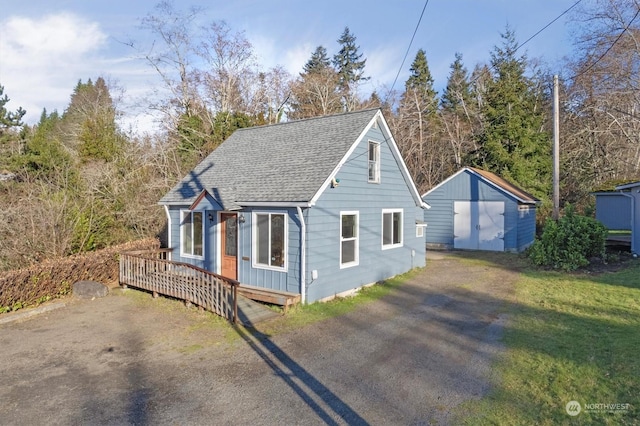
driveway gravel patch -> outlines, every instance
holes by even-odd
[[[271,425],[276,424],[452,424],[462,402],[484,396],[490,389],[491,364],[502,349],[500,340],[506,319],[503,313],[519,274],[498,264],[465,261],[466,253],[444,252],[428,258],[427,267],[380,300],[360,305],[351,313],[269,336],[266,325],[258,324],[255,329],[232,325],[168,299],[152,299],[150,295],[132,290],[114,290],[106,297],[93,300],[69,299],[64,307],[29,318],[0,325],[0,372],[4,382],[0,389],[0,422],[5,425],[42,424],[56,425],[89,424]]]

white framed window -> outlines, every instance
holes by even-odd
[[[283,212],[254,212],[252,215],[252,265],[257,268],[278,270],[279,271],[287,271],[287,214]]]
[[[368,141],[368,182],[373,183],[380,183],[380,144],[373,141]]]
[[[195,211],[183,210],[181,213],[181,221],[180,226],[181,230],[180,235],[180,245],[181,255],[185,257],[203,258],[204,254],[204,219],[203,221],[204,212],[200,211]]]
[[[346,211],[340,213],[340,268],[345,268],[355,266],[359,264],[359,211]]]
[[[403,246],[403,209],[382,209],[382,250]]]

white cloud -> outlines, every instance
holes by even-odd
[[[26,122],[31,123],[36,122],[43,108],[62,110],[66,105],[73,88],[79,79],[84,79],[94,76],[91,66],[94,62],[92,56],[105,45],[107,37],[98,24],[71,13],[57,13],[36,18],[19,16],[11,16],[0,22],[0,54],[2,58],[0,66],[0,81],[11,100],[9,106],[12,110],[20,106],[27,110]]]

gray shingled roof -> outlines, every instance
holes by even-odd
[[[159,201],[160,204],[191,204],[205,190],[221,201],[225,209],[235,209],[243,202],[306,202],[310,201],[366,127],[378,113],[378,108],[361,111],[237,130],[224,142],[199,164]]]

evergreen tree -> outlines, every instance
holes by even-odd
[[[433,87],[434,81],[430,72],[425,51],[420,48],[410,68],[410,75],[405,84],[405,90],[401,96],[398,114],[399,118],[396,133],[398,137],[400,148],[416,183],[421,191],[428,189],[440,180],[444,178],[447,168],[440,135],[440,126],[438,114],[438,102],[437,93]]]
[[[518,46],[513,32],[508,26],[506,32],[502,34],[503,44],[495,47],[491,55],[491,64],[493,72],[493,79],[487,82],[486,92],[482,110],[484,125],[477,138],[478,149],[473,153],[472,163],[494,172],[518,184],[541,198],[548,198],[550,187],[551,155],[550,136],[543,130],[545,119],[544,113],[539,106],[544,95],[534,81],[525,75],[527,63],[526,56],[516,57]]]
[[[11,157],[22,151],[24,140],[24,132],[22,118],[27,112],[20,107],[14,112],[7,110],[6,105],[10,100],[4,92],[4,87],[0,84],[0,174],[9,166],[10,169]]]
[[[6,105],[10,100],[6,94],[4,94],[4,86],[0,85],[0,136],[2,136],[6,130],[15,127],[19,127],[23,125],[21,120],[26,113],[27,112],[20,107],[14,112],[6,110]]]
[[[325,47],[318,46],[305,65],[297,80],[291,84],[290,110],[287,116],[292,119],[298,119],[321,116],[342,111],[341,94],[338,90],[339,79],[338,74],[328,61]]]
[[[19,161],[25,168],[27,172],[31,173],[35,176],[53,183],[57,181],[58,175],[74,170],[73,160],[70,154],[61,143],[60,138],[60,127],[61,119],[57,111],[54,110],[51,114],[47,114],[46,109],[43,109],[40,119],[26,143],[24,155],[20,156]]]
[[[462,54],[456,52],[455,60],[450,67],[451,71],[448,78],[446,87],[441,98],[441,106],[444,111],[455,112],[459,112],[469,107],[472,98],[471,89],[471,85],[468,78],[468,73],[462,61]]]
[[[411,74],[405,84],[405,91],[402,96],[401,103],[406,106],[410,104],[418,108],[423,113],[434,116],[437,112],[437,93],[433,87],[434,81],[429,68],[425,52],[423,49],[419,49],[413,62],[410,69]]]
[[[451,71],[448,78],[447,85],[440,101],[441,108],[440,112],[443,129],[450,144],[452,154],[451,159],[452,173],[463,165],[463,156],[475,148],[473,142],[474,125],[477,115],[467,71],[463,64],[461,53],[455,53],[455,61],[450,65]]]
[[[337,40],[341,47],[338,53],[333,56],[333,64],[338,76],[338,87],[343,99],[343,106],[346,111],[354,110],[357,105],[357,87],[360,82],[370,79],[364,76],[364,68],[366,63],[366,59],[362,59],[362,55],[359,51],[360,47],[356,45],[356,37],[350,33],[349,28],[347,26],[338,40]]]
[[[310,58],[304,66],[302,74],[307,74],[318,73],[324,71],[331,66],[331,62],[327,54],[326,48],[322,46],[318,46],[312,54]]]
[[[71,97],[70,103],[63,116],[63,125],[66,130],[66,146],[76,150],[82,161],[100,160],[108,162],[112,161],[121,153],[124,143],[124,139],[119,130],[115,121],[116,117],[116,110],[108,86],[103,78],[99,77],[94,84],[90,78],[86,83],[78,82]]]

